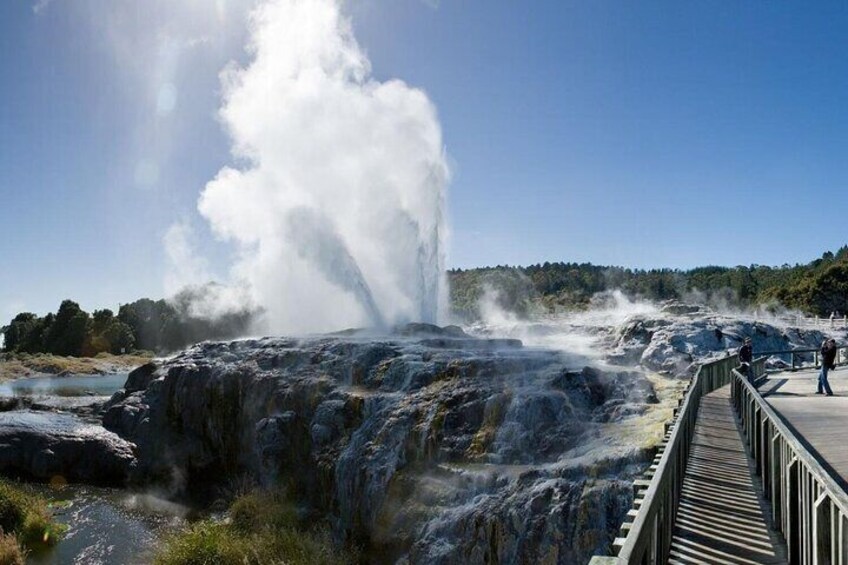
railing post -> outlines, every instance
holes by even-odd
[[[801,542],[800,527],[800,516],[799,507],[801,503],[799,488],[799,472],[800,466],[797,457],[793,457],[788,464],[786,470],[786,494],[785,505],[786,527],[785,537],[787,542],[790,563],[795,564],[800,563],[801,554],[800,547]]]
[[[781,457],[781,446],[779,434],[775,434],[770,441],[771,455],[770,499],[772,510],[774,523],[779,526],[782,520],[782,516],[783,502],[781,498],[781,487],[783,479]]]
[[[813,517],[813,535],[814,539],[813,548],[814,552],[813,557],[813,563],[820,565],[831,565],[832,549],[832,529],[831,522],[832,510],[830,500],[826,493],[822,493],[814,502]]]
[[[768,484],[768,470],[770,446],[768,440],[769,434],[768,427],[768,421],[760,409],[758,417],[759,431],[758,437],[759,455],[758,471],[762,480],[763,493],[767,492]]]

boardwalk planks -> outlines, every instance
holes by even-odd
[[[753,463],[748,456],[733,413],[728,386],[702,397],[675,525],[669,562],[673,564],[787,564],[786,549],[781,537],[770,524],[771,509],[764,499],[760,482],[754,475]]]

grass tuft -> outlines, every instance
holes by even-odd
[[[64,526],[53,521],[53,517],[46,500],[38,496],[26,492],[5,481],[0,481],[0,530],[16,537],[18,542],[27,549],[37,549],[54,545],[58,542],[65,530]]]
[[[26,553],[16,538],[13,534],[7,534],[0,532],[0,564],[7,565],[25,565]]]
[[[298,518],[296,506],[290,502],[284,494],[278,492],[266,493],[253,492],[235,500],[230,508],[231,523],[235,530],[244,534],[259,533],[267,529],[279,530],[298,528]]]
[[[354,562],[352,558],[338,551],[326,532],[307,528],[299,522],[296,506],[281,492],[261,492],[257,491],[240,497],[231,505],[229,523],[215,522],[208,520],[197,523],[165,540],[163,546],[155,560],[156,565],[263,565],[279,564],[294,565],[341,565]]]

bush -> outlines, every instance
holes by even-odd
[[[297,528],[298,522],[296,506],[290,502],[284,494],[278,492],[272,493],[259,493],[255,492],[239,498],[232,504],[230,510],[231,522],[234,529],[245,534],[260,532],[265,529],[276,529]]]
[[[252,549],[247,538],[241,537],[233,530],[222,524],[205,521],[193,525],[185,531],[167,538],[162,551],[157,557],[155,563],[162,565],[240,565],[247,562],[252,563],[259,563],[248,559]]]
[[[14,535],[0,532],[0,564],[5,565],[25,565],[25,553],[17,539]]]
[[[54,522],[46,501],[39,497],[25,492],[6,482],[0,482],[0,529],[7,534],[14,534],[23,546],[30,549],[53,545],[58,542],[64,530],[63,526]]]
[[[237,499],[230,507],[230,523],[204,521],[193,525],[184,531],[167,538],[155,562],[159,565],[267,565],[274,564],[297,565],[341,565],[354,562],[351,558],[337,551],[328,533],[299,527],[296,508],[282,492],[254,492]]]

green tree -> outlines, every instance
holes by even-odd
[[[32,332],[38,327],[38,317],[32,313],[20,313],[3,329],[4,337],[4,349],[7,351],[18,351],[27,342]]]
[[[135,343],[135,337],[130,327],[117,319],[113,319],[102,335],[104,336],[109,346],[108,351],[115,354],[127,353],[134,349]]]
[[[65,300],[61,304],[54,321],[47,333],[46,344],[47,351],[57,355],[80,356],[89,331],[90,317],[86,312],[82,311],[77,303],[71,300]]]

